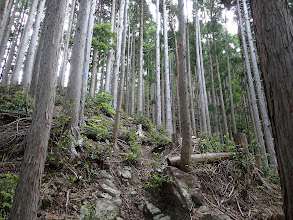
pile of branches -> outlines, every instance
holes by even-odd
[[[234,160],[226,160],[220,161],[211,165],[210,164],[202,165],[193,165],[193,171],[198,177],[201,183],[203,194],[207,205],[208,205],[219,211],[229,215],[233,219],[265,219],[269,216],[275,213],[282,213],[281,207],[276,206],[276,204],[281,204],[281,197],[280,186],[263,177],[261,171],[256,168],[252,162],[241,164],[241,161],[236,159]],[[262,213],[266,213],[268,216],[262,216]]]

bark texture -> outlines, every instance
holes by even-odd
[[[58,63],[58,59],[61,45],[63,23],[65,15],[66,1],[54,0],[50,0],[47,7],[44,32],[43,31],[45,43],[43,49],[47,53],[42,53],[42,59],[40,71],[40,82],[38,86],[38,90],[33,118],[28,137],[27,145],[21,168],[21,172],[18,181],[12,210],[10,219],[17,220],[32,220],[37,219],[37,210],[42,176],[45,162],[47,149],[53,115],[55,96]]]
[[[190,112],[188,94],[187,76],[186,67],[186,33],[185,29],[184,6],[184,1],[178,0],[179,12],[179,57],[180,61],[179,62],[179,69],[180,73],[179,77],[179,90],[180,100],[182,131],[182,138],[181,159],[180,166],[182,170],[188,170],[188,166],[190,161],[191,155],[191,150],[192,144],[191,137]]]
[[[284,208],[286,219],[293,219],[293,190],[292,186],[293,178],[293,150],[292,146],[293,140],[293,72],[293,20],[286,0],[273,1],[275,0],[259,1],[251,1],[251,7],[255,29],[258,51],[268,104],[269,114],[272,123],[273,133],[275,140],[275,147],[279,168],[279,172],[281,181],[284,204]]]

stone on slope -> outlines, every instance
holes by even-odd
[[[203,197],[200,189],[200,185],[198,180],[196,176],[186,173],[174,167],[168,166],[163,171],[163,175],[167,175],[170,179],[174,180],[170,183],[163,182],[162,187],[162,194],[165,198],[166,202],[171,204],[179,210],[184,212],[188,212],[194,207],[200,206],[203,201]]]

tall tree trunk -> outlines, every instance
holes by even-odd
[[[85,57],[85,52],[89,17],[91,0],[85,0],[80,2],[77,20],[76,29],[73,46],[71,59],[70,64],[71,65],[70,70],[69,80],[67,90],[65,97],[65,102],[70,102],[70,100],[74,100],[72,106],[65,105],[66,110],[67,109],[71,108],[70,116],[70,120],[65,127],[67,129],[71,131],[75,135],[79,135],[79,127],[78,129],[79,121],[80,106],[81,96],[81,89],[84,63],[84,59],[80,59]]]
[[[92,66],[91,76],[90,89],[90,94],[93,98],[95,96],[95,92],[97,88],[96,89],[97,80],[98,64],[98,60],[99,52],[96,48],[93,53]],[[101,78],[103,77],[101,74]]]
[[[164,66],[164,56],[162,51],[161,52],[161,68],[160,72],[162,79],[160,83],[161,87],[160,85],[161,91],[161,105],[162,109],[161,107],[162,113],[161,111],[162,121],[163,125],[166,125],[166,117],[165,100],[165,86],[164,88],[165,83]],[[162,49],[163,51],[163,48],[161,48]]]
[[[26,8],[27,6],[27,2],[25,5],[24,3],[18,18],[16,22],[18,24],[15,31],[13,41],[10,49],[9,56],[5,64],[5,68],[3,73],[2,78],[1,84],[6,85],[8,89],[9,83],[9,75],[11,68],[11,67],[15,52],[17,48],[17,43],[21,34],[22,30],[22,24],[24,17]],[[1,58],[0,56],[0,60],[1,62]],[[4,47],[3,50],[5,50]]]
[[[58,82],[58,86],[60,86],[60,88],[64,89],[66,66],[67,68],[67,62],[69,43],[71,35],[72,28],[74,15],[75,9],[76,0],[72,0],[70,12],[69,19],[68,27],[66,33],[65,45],[64,47],[62,61],[61,66],[59,71]]]
[[[111,74],[113,63],[113,56],[114,52],[112,48],[111,48],[108,53],[107,60],[106,70],[105,81],[105,92],[110,92],[110,90]],[[111,18],[111,27],[110,29],[113,34],[115,27],[115,12],[116,0],[112,0]],[[110,44],[113,44],[113,38],[110,39]]]
[[[14,25],[14,20],[18,7],[19,0],[18,0],[14,3],[15,5],[14,9],[12,12],[13,5],[11,0],[8,6],[6,7],[10,8],[9,12],[10,13],[6,12],[5,20],[3,25],[0,29],[0,66],[3,60],[9,38],[11,34],[12,28],[13,23]],[[22,17],[20,16],[21,12],[20,11],[19,18]],[[23,6],[25,5],[24,3]],[[5,3],[4,1],[3,3]]]
[[[229,53],[229,48],[228,35],[227,26],[227,22],[226,13],[225,15],[226,33],[226,51],[227,59],[228,77],[229,94],[231,109],[231,116],[232,124],[233,134],[236,134],[237,132],[236,124],[235,120],[234,105],[232,89],[231,74],[230,60]]]
[[[135,57],[135,21],[133,21],[132,28],[132,36],[133,40],[132,49],[132,55],[131,57],[132,61],[131,67],[132,65],[131,82],[131,104],[130,111],[131,115],[134,115],[135,111],[135,98],[136,76],[135,72],[136,72],[135,60],[136,55]],[[136,14],[136,11],[134,11],[134,18]]]
[[[88,76],[90,60],[91,49],[93,34],[94,22],[95,16],[94,18],[95,9],[97,4],[97,0],[92,0],[91,3],[90,11],[88,21],[87,37],[86,41],[84,59],[82,74],[82,79],[81,94],[79,119],[81,124],[85,123],[84,122],[84,110],[88,84]]]
[[[168,40],[167,23],[167,15],[166,4],[166,0],[163,0],[163,21],[164,41],[164,58],[165,64],[164,62],[165,74],[165,84],[166,104],[166,126],[168,131],[169,137],[170,139],[173,132],[172,126],[172,122],[171,103],[171,98],[170,83],[169,64],[168,44]]]
[[[121,53],[126,53],[124,52],[125,51],[121,52],[122,48],[122,33],[124,29],[124,14],[125,4],[125,0],[120,0],[119,12],[118,23],[117,39],[116,50],[116,55],[115,64],[113,72],[113,89],[112,87],[113,95],[113,106],[115,110],[117,106],[117,99],[118,93],[117,95],[118,89],[118,85],[119,71],[121,60]]]
[[[115,118],[114,124],[113,135],[113,141],[115,144],[116,146],[117,142],[118,132],[119,129],[121,112],[122,103],[124,88],[125,67],[125,51],[126,45],[127,25],[128,8],[129,0],[126,0],[126,3],[120,3],[124,5],[123,15],[119,18],[124,21],[124,24],[122,24],[123,28],[122,43],[122,47],[121,66],[121,74],[119,87],[117,103]],[[120,10],[122,9],[121,7]]]
[[[144,21],[144,0],[141,0],[140,3],[140,28],[139,39],[138,64],[138,91],[137,112],[138,114],[142,114],[143,108],[142,104],[143,94],[143,35],[144,27],[143,29]]]
[[[293,59],[293,20],[288,7],[287,1],[283,0],[278,1],[269,0],[265,1],[251,1],[251,8],[256,31],[257,46],[259,53],[261,68],[262,70],[270,117],[272,123],[273,133],[275,140],[275,147],[281,181],[284,205],[284,210],[286,219],[293,219],[293,190],[292,186],[293,178],[293,150],[292,146],[293,140],[292,130],[293,126],[293,79],[292,75]]]
[[[40,82],[38,86],[38,90],[33,118],[29,133],[25,152],[13,202],[13,205],[10,219],[17,220],[33,220],[37,219],[37,212],[41,183],[41,179],[43,174],[49,138],[53,115],[55,96],[58,63],[58,59],[61,45],[62,31],[64,21],[66,5],[66,1],[54,0],[47,1],[48,2],[43,32],[45,43],[43,49],[41,66],[40,71]]]
[[[191,120],[193,135],[196,135],[196,130],[195,115],[194,98],[194,93],[192,84],[191,67],[190,49],[189,37],[189,33],[188,22],[186,26],[187,28],[187,52],[188,68],[188,72],[189,90],[190,97],[191,113]]]
[[[202,48],[201,39],[201,33],[199,20],[197,15],[197,20],[198,34],[198,38],[200,54],[201,70],[203,85],[204,103],[204,104],[206,115],[207,130],[210,134],[211,133],[210,118],[208,106],[208,101],[206,87],[205,74],[203,62]]]
[[[179,63],[180,77],[179,82],[180,88],[179,86],[180,100],[181,115],[182,131],[182,138],[181,159],[180,166],[182,170],[188,170],[189,162],[190,164],[192,142],[191,141],[191,136],[190,113],[190,109],[189,105],[187,80],[186,63],[186,34],[185,29],[184,6],[184,1],[178,0],[179,12],[179,59],[180,59]]]
[[[239,20],[239,24],[241,35],[242,42],[244,55],[245,59],[247,73],[248,79],[249,89],[251,97],[252,104],[254,117],[255,121],[258,139],[260,146],[260,150],[262,157],[262,162],[263,166],[267,167],[268,163],[266,153],[265,145],[262,132],[260,119],[259,117],[259,113],[257,105],[255,92],[253,82],[253,80],[250,67],[248,51],[243,28],[242,17],[240,10],[239,0],[237,0],[237,7]]]
[[[16,60],[15,67],[12,74],[11,84],[16,85],[18,84],[19,80],[20,73],[25,57],[25,53],[27,48],[28,42],[29,44],[30,32],[31,31],[34,21],[34,19],[38,4],[38,0],[32,0],[32,3],[30,7],[30,10],[25,27],[24,32],[21,38],[21,41],[19,47],[18,53]]]
[[[6,16],[7,17],[9,16],[7,15],[9,12],[9,2],[11,5],[13,1],[11,0],[4,0],[1,2],[0,9],[0,27],[2,27]]]
[[[254,73],[254,77],[256,85],[256,91],[257,91],[259,107],[263,124],[264,136],[266,144],[269,160],[270,165],[273,169],[277,170],[277,162],[274,148],[274,144],[271,130],[271,126],[267,110],[266,102],[265,99],[266,99],[263,90],[259,72],[256,58],[254,45],[251,31],[250,27],[250,23],[248,15],[248,12],[245,0],[243,0],[243,6],[245,19],[247,34],[250,51],[252,64]]]
[[[160,23],[159,4],[159,0],[156,0],[156,96],[157,94],[156,101],[156,112],[157,110],[156,117],[156,122],[157,127],[161,126],[161,122],[162,116],[161,111],[162,113],[161,98],[161,91],[160,68]]]
[[[46,0],[41,0],[39,3],[37,14],[35,20],[33,31],[33,33],[28,51],[26,57],[27,55],[25,67],[23,73],[23,84],[27,91],[29,88],[31,83],[33,67],[35,58],[35,56],[37,41],[39,34],[39,33],[41,22]]]
[[[133,39],[131,35],[130,29],[130,25],[129,24],[128,37],[127,54],[127,63],[125,81],[126,92],[125,97],[125,102],[124,100],[125,105],[125,109],[124,109],[127,114],[129,114],[130,104],[130,78],[131,62],[132,50],[131,45],[132,47],[132,41]]]

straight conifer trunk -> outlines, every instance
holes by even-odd
[[[161,101],[161,91],[160,68],[160,27],[159,0],[156,0],[156,96],[157,94],[156,99],[156,123],[157,127],[161,126],[162,112],[161,106],[162,108]]]
[[[70,102],[70,100],[74,100],[72,106],[65,105],[66,110],[67,109],[71,108],[70,116],[70,120],[65,128],[71,131],[75,135],[79,135],[79,129],[78,127],[79,123],[79,119],[81,95],[81,89],[84,63],[84,59],[80,59],[85,57],[85,51],[87,35],[89,17],[91,0],[84,0],[80,2],[77,20],[76,29],[73,46],[71,59],[70,66],[71,64],[70,71],[69,80],[66,94],[65,98],[65,102]]]
[[[111,72],[113,64],[113,56],[114,52],[112,48],[111,48],[108,53],[107,60],[106,70],[105,81],[105,92],[110,92],[111,73]],[[113,34],[115,27],[115,12],[116,0],[112,0],[111,18],[111,25],[110,29]],[[110,44],[113,44],[113,38],[110,39]]]
[[[191,138],[190,112],[188,95],[188,91],[186,65],[186,33],[185,29],[184,6],[184,1],[178,0],[179,12],[179,60],[180,58],[179,64],[179,68],[180,74],[179,83],[180,87],[179,88],[180,100],[182,131],[182,139],[181,158],[180,165],[181,169],[185,171],[189,169],[189,165],[191,157],[191,150],[192,145]]]
[[[62,32],[64,21],[66,5],[66,1],[54,0],[47,1],[48,2],[44,26],[45,26],[43,34],[45,43],[43,49],[41,66],[40,71],[40,82],[38,86],[38,90],[37,95],[33,118],[28,137],[27,145],[21,168],[21,172],[18,180],[10,219],[15,220],[33,220],[37,219],[37,212],[41,183],[41,179],[43,174],[49,138],[53,115],[57,76],[58,60],[61,46]]]
[[[138,114],[142,114],[143,108],[143,36],[144,26],[143,28],[144,22],[144,0],[141,0],[140,3],[140,29],[139,38],[138,65],[138,89],[137,108],[137,112]]]
[[[172,126],[172,122],[171,103],[171,98],[170,83],[169,64],[168,42],[167,22],[167,15],[166,4],[166,0],[163,0],[163,18],[164,42],[164,58],[165,64],[164,62],[165,74],[165,87],[166,101],[165,99],[166,107],[166,126],[168,131],[169,137],[170,138],[173,132]]]
[[[266,103],[265,99],[266,100],[263,90],[259,72],[257,62],[254,45],[251,31],[250,26],[250,24],[246,2],[245,0],[241,0],[243,1],[243,5],[245,20],[248,39],[249,46],[254,74],[255,84],[256,84],[256,88],[258,99],[260,113],[262,120],[263,124],[264,136],[266,144],[270,166],[276,171],[277,171],[277,162],[274,147],[273,137],[272,136],[270,120],[268,115]]]
[[[60,86],[60,88],[64,89],[66,66],[67,68],[67,61],[68,55],[69,43],[71,35],[72,28],[74,15],[75,9],[76,0],[72,0],[70,12],[68,27],[66,33],[65,46],[63,52],[63,56],[61,66],[59,71],[58,82],[58,86]]]
[[[275,147],[279,168],[279,172],[281,181],[284,205],[283,206],[286,219],[293,219],[293,190],[292,186],[293,178],[293,150],[292,146],[293,140],[293,79],[292,75],[293,59],[293,20],[286,0],[268,0],[264,1],[251,1],[251,8],[256,31],[257,46],[265,88],[266,95],[268,102],[269,113],[272,124],[273,131],[273,135],[275,139]]]
[[[242,42],[245,61],[248,79],[249,89],[251,97],[253,111],[258,139],[260,146],[260,150],[262,157],[262,162],[263,166],[267,167],[268,163],[263,135],[259,115],[259,113],[256,100],[256,96],[254,87],[253,80],[250,67],[249,58],[244,32],[242,20],[242,16],[240,10],[239,0],[237,0],[237,8],[239,20],[239,24],[241,35]]]
[[[28,16],[24,31],[23,35],[22,35],[20,43],[19,48],[17,55],[15,66],[13,71],[11,80],[11,84],[16,85],[18,85],[21,68],[22,68],[24,59],[25,59],[25,53],[27,48],[28,42],[29,44],[30,33],[29,33],[33,27],[35,14],[37,10],[38,2],[38,0],[32,0],[32,5],[31,3],[30,9],[29,16]]]

